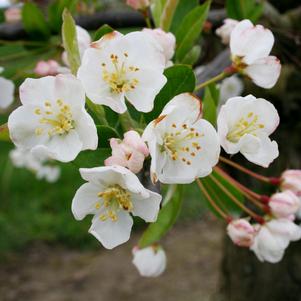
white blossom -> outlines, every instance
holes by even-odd
[[[229,44],[231,34],[236,25],[240,22],[238,21],[230,18],[226,18],[223,22],[224,24],[218,28],[216,29],[216,33],[221,39],[223,44]]]
[[[37,179],[41,180],[44,179],[49,182],[52,183],[57,181],[60,175],[60,167],[56,165],[51,165],[47,163],[49,159],[46,154],[41,153],[33,152],[19,148],[16,148],[10,151],[9,156],[14,166],[18,168],[23,168],[27,169],[35,174]]]
[[[0,77],[0,109],[5,109],[7,108],[13,103],[14,99],[14,94],[15,86],[13,82],[13,81],[10,80],[3,77]],[[3,67],[0,67],[0,73],[2,73],[4,69]]]
[[[139,247],[134,247],[132,252],[133,254],[133,263],[139,272],[141,276],[148,277],[157,277],[161,275],[165,271],[166,267],[166,262],[167,260],[165,252],[162,247],[158,246],[151,246],[141,249],[137,248]]]
[[[80,169],[81,177],[88,182],[82,185],[77,191],[72,202],[72,210],[74,217],[78,220],[82,220],[86,215],[90,214],[94,215],[89,232],[95,236],[102,244],[106,248],[111,249],[125,242],[129,239],[133,222],[131,215],[138,216],[148,222],[156,222],[162,196],[143,187],[136,175],[126,168],[119,166],[107,166],[105,167],[99,167],[88,169]]]
[[[80,151],[88,149],[96,149],[98,141],[96,127],[93,120],[85,109],[85,95],[80,82],[74,77],[70,75],[58,75],[55,77],[49,76],[38,79],[26,79],[20,88],[20,97],[22,105],[12,112],[8,120],[8,126],[11,138],[17,147],[35,151],[35,149],[43,150],[50,158],[65,162],[73,161]]]
[[[217,119],[218,129],[218,133],[220,138],[220,142],[225,151],[229,154],[234,154],[241,152],[249,161],[264,167],[268,167],[271,162],[279,155],[277,142],[270,140],[269,135],[272,134],[279,124],[279,116],[277,111],[271,103],[261,98],[256,98],[251,95],[244,97],[238,97],[230,98],[221,108]]]
[[[228,99],[236,96],[240,96],[244,88],[242,80],[236,75],[234,75],[230,77],[223,80],[220,85],[219,88],[220,93],[219,100],[219,105],[221,105],[225,103]]]
[[[287,219],[274,219],[261,226],[258,226],[258,232],[255,237],[253,245],[250,248],[256,255],[260,261],[266,261],[272,263],[279,262],[282,258],[286,249],[291,241],[298,241],[301,237],[301,228],[291,221]]]
[[[184,93],[175,97],[167,104],[158,118],[150,123],[146,128],[143,135],[144,140],[148,143],[150,154],[152,158],[151,165],[152,180],[155,182],[158,178],[163,183],[191,183],[198,177],[202,177],[206,176],[212,172],[212,167],[216,165],[218,161],[220,151],[220,147],[217,134],[213,126],[207,121],[201,118],[201,103],[199,99],[188,93]]]
[[[230,41],[230,46],[233,64],[236,69],[243,74],[244,74],[251,78],[254,83],[259,86],[265,88],[272,88],[276,83],[279,77],[281,69],[280,61],[274,56],[269,56],[274,43],[274,37],[271,31],[260,25],[254,26],[250,20],[243,20],[236,25],[231,34]]]
[[[112,32],[102,37],[99,41],[92,43],[91,47],[85,51],[81,65],[78,71],[78,77],[82,82],[87,95],[93,103],[106,105],[118,113],[123,113],[127,110],[125,102],[126,98],[138,111],[148,112],[153,109],[155,97],[165,84],[167,80],[163,73],[165,66],[165,59],[162,47],[151,37],[147,33],[141,32],[134,32],[124,35],[117,32]]]
[[[152,38],[153,37],[162,48],[164,53],[165,58],[167,67],[172,65],[172,61],[171,60],[174,55],[175,51],[176,43],[176,39],[174,35],[170,32],[166,32],[159,28],[154,29],[144,28],[142,31],[149,34]]]

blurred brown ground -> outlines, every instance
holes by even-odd
[[[223,228],[221,223],[212,217],[205,217],[201,220],[188,223],[180,223],[169,233],[164,243],[168,258],[168,264],[167,271],[160,277],[153,279],[140,277],[131,262],[131,248],[139,237],[139,233],[134,233],[130,242],[111,251],[104,250],[96,251],[82,251],[70,250],[60,247],[52,247],[43,245],[33,246],[22,254],[14,256],[0,267],[0,301],[77,301],[81,300],[96,301],[117,301],[121,300],[142,301],[158,300],[171,301],[204,301],[209,300],[211,295],[215,293],[218,287],[219,266],[221,261]]]

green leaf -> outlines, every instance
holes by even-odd
[[[191,67],[186,65],[175,65],[164,70],[164,74],[167,78],[167,82],[156,97],[155,102],[154,110],[151,112],[144,115],[146,121],[150,121],[158,117],[164,107],[172,98],[181,93],[188,92],[193,92],[195,87],[195,81],[196,81],[194,73]]]
[[[205,186],[207,190],[213,199],[218,205],[221,209],[227,212],[231,215],[237,215],[241,213],[241,208],[233,202],[229,196],[209,177],[204,178],[201,180]],[[239,190],[226,180],[225,178],[213,171],[212,175],[217,179],[218,179],[223,186],[236,197],[239,202],[244,203],[245,198]],[[208,202],[210,208],[218,217],[219,215]],[[204,199],[206,197],[203,195]]]
[[[111,149],[109,148],[99,148],[93,151],[91,150],[88,150],[80,152],[76,159],[72,162],[75,166],[79,168],[81,167],[85,168],[89,168],[103,166],[104,164],[104,160],[110,156],[111,156]]]
[[[263,3],[258,3],[258,1],[256,0],[227,0],[226,4],[226,8],[228,17],[238,20],[249,19],[254,22],[255,22],[259,19],[263,12]]]
[[[117,131],[113,128],[109,126],[101,125],[97,125],[97,131],[99,140],[98,143],[98,148],[108,148],[110,147],[109,140],[112,138],[120,138],[120,137]]]
[[[74,9],[76,5],[77,0],[55,0],[50,3],[48,7],[48,19],[49,25],[51,28],[53,32],[58,33],[60,32],[62,25],[62,15],[65,8],[72,12]]]
[[[199,45],[195,45],[185,56],[183,60],[183,64],[191,65],[193,66],[198,60],[200,56],[201,52],[201,46]]]
[[[175,12],[173,18],[172,23],[170,29],[171,32],[174,33],[179,29],[180,24],[185,16],[193,9],[198,5],[199,1],[197,0],[180,0],[178,4]]]
[[[10,141],[9,131],[7,125],[8,124],[4,124],[0,126],[0,141],[5,141],[10,142],[11,140]]]
[[[194,45],[199,37],[202,31],[202,29],[208,14],[211,2],[212,1],[208,0],[202,5],[195,8],[188,13],[180,24],[179,28],[176,33],[177,48],[176,49],[176,59],[178,62],[182,62],[186,55],[191,49]]]
[[[203,118],[209,121],[212,125],[216,126],[217,112],[217,108],[219,96],[219,93],[214,83],[205,88],[205,93],[203,99]]]
[[[69,62],[72,74],[76,75],[78,69],[80,65],[80,57],[77,38],[76,32],[76,28],[74,20],[72,16],[66,8],[63,13],[63,23],[62,30],[63,44],[65,49],[67,53],[68,62]]]
[[[183,187],[179,185],[176,192],[170,201],[164,206],[162,208],[159,213],[157,220],[155,223],[150,224],[143,234],[138,244],[140,248],[144,248],[151,245],[159,240],[169,231],[176,221],[181,210],[182,204],[182,191]]]
[[[179,0],[167,0],[164,7],[161,17],[160,22],[160,28],[167,32],[171,29],[170,28],[173,18],[175,12],[178,4]]]
[[[94,41],[96,41],[103,37],[104,35],[114,31],[114,29],[110,26],[106,24],[103,25],[95,32],[94,37]]]
[[[37,5],[31,2],[26,2],[28,3],[25,3],[22,9],[22,19],[23,25],[25,30],[31,38],[36,40],[43,39],[48,39],[50,36],[50,31],[47,24],[46,20],[42,12]]]
[[[152,4],[151,5],[151,10],[153,19],[156,27],[160,27],[160,21],[163,10],[167,0],[153,0]]]

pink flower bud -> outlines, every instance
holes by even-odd
[[[4,13],[5,17],[5,21],[9,23],[12,23],[17,22],[21,20],[21,9],[18,7],[11,7],[7,9],[6,9]]]
[[[249,247],[252,245],[255,235],[256,232],[254,228],[247,220],[243,219],[238,219],[229,223],[227,227],[227,232],[232,241],[237,245],[241,247]]]
[[[126,3],[129,6],[136,10],[142,10],[146,8],[150,5],[150,1],[148,0],[127,0]]]
[[[145,28],[142,31],[148,34],[153,37],[158,44],[162,47],[166,61],[166,64],[171,60],[175,52],[176,40],[175,36],[172,33],[168,32],[168,33],[159,28],[155,29],[151,29]]]
[[[47,61],[39,61],[36,66],[34,70],[34,71],[38,76],[57,75],[60,65],[54,60],[49,60]]]
[[[290,216],[294,214],[299,210],[301,203],[299,199],[292,191],[288,190],[279,193],[275,193],[270,199],[269,205],[273,214],[277,217],[280,218],[285,218]]]
[[[284,190],[290,190],[296,194],[297,196],[301,196],[301,170],[287,170],[282,174],[281,178],[282,182],[281,183],[281,189]]]
[[[121,166],[126,167],[132,171],[132,172],[137,173],[142,169],[145,157],[148,156],[149,152],[147,146],[143,141],[138,133],[134,131],[129,131],[124,134],[123,141],[119,139],[113,138],[110,141],[110,145],[112,149],[112,156],[108,158],[104,162],[106,166],[117,165]]]

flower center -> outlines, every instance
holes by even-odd
[[[70,130],[74,128],[74,122],[71,111],[70,106],[63,101],[58,98],[54,107],[49,101],[45,101],[44,105],[44,109],[36,108],[34,112],[36,115],[40,115],[39,123],[42,125],[48,125],[47,132],[49,136],[67,134]],[[41,127],[37,127],[35,130],[36,135],[41,135],[45,133],[45,128]],[[49,128],[50,125],[50,130]]]
[[[258,115],[256,115],[252,112],[249,112],[246,117],[243,117],[237,122],[235,124],[232,128],[227,135],[227,140],[228,140],[233,143],[237,143],[243,135],[248,134],[255,136],[257,135],[256,132],[259,128],[260,129],[264,128],[264,125],[258,123]]]
[[[137,78],[133,78],[132,73],[139,71],[139,68],[132,66],[126,66],[126,60],[128,57],[128,55],[125,51],[124,56],[124,60],[121,62],[118,56],[114,54],[110,55],[111,62],[113,66],[114,71],[110,72],[107,68],[106,64],[102,62],[102,75],[103,79],[109,86],[112,93],[121,94],[119,93],[127,92],[131,91],[135,89],[139,82]]]
[[[123,210],[131,212],[133,208],[133,206],[130,193],[126,190],[116,184],[117,185],[110,186],[102,192],[97,195],[103,199],[103,205],[99,201],[95,205],[95,209],[99,209],[103,206],[104,210],[100,216],[100,218],[103,222],[109,218],[113,221],[117,221],[118,217],[117,215],[118,211]]]
[[[238,71],[241,72],[247,67],[247,64],[243,61],[243,57],[239,56],[232,56],[232,60],[233,64]]]
[[[200,137],[205,136],[199,132],[194,128],[188,128],[187,124],[183,124],[178,126],[174,123],[172,125],[173,131],[169,132],[165,134],[163,140],[163,144],[161,148],[161,152],[166,151],[170,157],[173,161],[180,160],[186,164],[191,166],[192,160],[201,149],[199,142]]]

